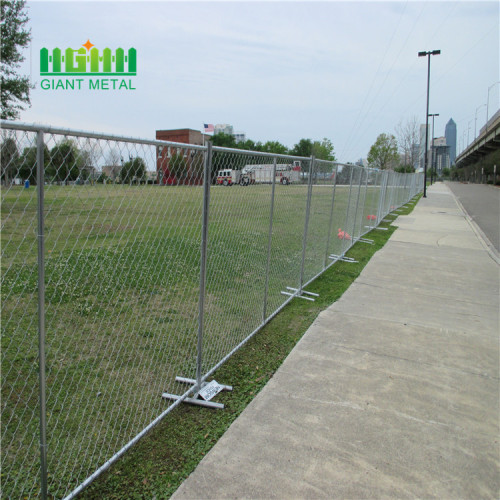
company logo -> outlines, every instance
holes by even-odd
[[[105,48],[101,51],[88,40],[78,49],[67,48],[63,51],[59,48],[54,48],[51,53],[45,48],[40,49],[40,75],[50,77],[75,77],[79,76],[88,77],[115,77],[113,78],[89,78],[88,85],[89,90],[119,90],[123,89],[136,90],[132,85],[132,80],[123,78],[137,75],[137,54],[136,49],[132,47],[126,50],[119,48],[113,51],[109,48]],[[49,79],[41,80],[41,87],[45,90],[54,89],[74,90],[75,88],[79,90],[86,87],[84,78],[55,78]]]

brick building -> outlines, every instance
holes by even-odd
[[[180,147],[168,146],[168,147],[157,147],[157,165],[158,183],[165,185],[176,185],[180,184],[197,185],[202,183],[203,175],[203,153],[193,149]],[[156,139],[159,140],[180,143],[184,144],[203,145],[204,141],[210,140],[211,136],[203,134],[199,131],[190,129],[177,129],[173,130],[156,130]]]

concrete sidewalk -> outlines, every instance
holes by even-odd
[[[428,189],[428,197],[420,201],[410,216],[399,217],[397,230],[383,249],[376,254],[343,297],[320,315],[271,380],[171,498],[177,499],[220,498],[268,499],[317,498],[422,498],[459,499],[499,498],[500,486],[499,404],[499,268],[470,225],[450,190],[440,182]]]

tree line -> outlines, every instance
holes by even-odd
[[[324,138],[320,141],[303,138],[290,149],[278,141],[256,142],[250,139],[237,143],[233,135],[222,133],[216,133],[211,139],[212,145],[217,146],[275,154],[309,157],[313,155],[318,159],[335,161],[335,156],[334,147],[330,139]]]
[[[144,180],[146,173],[146,163],[141,157],[130,157],[128,161],[116,164],[116,158],[109,158],[114,162],[110,167],[112,175],[108,176],[103,172],[97,172],[93,164],[92,151],[78,148],[77,144],[72,139],[64,139],[50,149],[44,144],[44,163],[45,181],[51,183],[66,184],[73,181],[83,181],[90,179],[101,183],[111,177],[115,180],[119,179],[123,183],[127,183]],[[28,181],[32,184],[36,184],[37,170],[37,146],[29,146],[19,150],[17,143],[12,137],[7,137],[2,142],[0,148],[1,180],[3,184],[11,184],[15,178],[20,179],[24,182]]]
[[[401,121],[395,128],[396,135],[389,133],[383,133],[379,134],[375,142],[370,148],[367,159],[369,167],[380,169],[391,169],[400,172],[414,172],[419,159],[420,150],[418,146],[420,141],[420,134],[418,121],[417,117],[412,117],[405,122]]]

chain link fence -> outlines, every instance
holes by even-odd
[[[72,498],[182,401],[196,395],[212,373],[294,297],[308,297],[303,288],[347,252],[352,245],[380,223],[383,217],[415,196],[424,185],[419,174],[398,174],[319,160],[214,147],[152,141],[3,122],[1,136],[2,256],[1,268],[2,306],[2,496],[6,498],[43,497]],[[178,375],[194,381],[188,386],[176,379]],[[163,393],[177,394],[176,400],[162,398]]]

